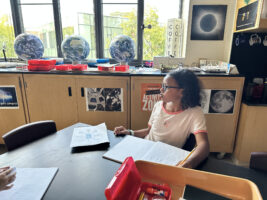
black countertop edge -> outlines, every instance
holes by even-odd
[[[243,100],[242,103],[246,104],[248,106],[258,106],[267,107],[267,103],[262,103],[250,102]]]
[[[81,71],[33,71],[13,70],[0,70],[0,73],[5,73],[24,74],[44,74],[63,75],[89,75],[108,76],[164,76],[168,73],[154,72],[150,72],[152,73],[147,72],[143,73],[139,72],[138,73],[126,72],[101,72]],[[196,75],[199,76],[227,77],[243,77],[245,76],[240,74],[236,74],[216,73],[203,73],[195,72]]]

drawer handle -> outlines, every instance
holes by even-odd
[[[71,87],[68,87],[68,92],[69,96],[72,96],[72,92]]]
[[[84,97],[84,88],[82,86],[81,91],[81,97]]]

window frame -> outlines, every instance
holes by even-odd
[[[53,9],[54,21],[56,37],[57,56],[62,57],[63,55],[61,49],[61,44],[63,40],[63,36],[61,16],[60,5],[60,0],[52,0],[52,3],[23,3],[19,0],[10,0],[11,10],[12,14],[12,18],[14,26],[15,37],[24,32],[24,27],[22,13],[21,9],[21,5],[52,5]],[[111,3],[105,3],[101,0],[93,0],[94,8],[94,13],[95,21],[94,19],[95,26],[95,30],[96,56],[99,58],[104,58],[104,50],[103,25],[103,4],[113,4]],[[137,3],[117,3],[118,4],[137,4],[137,53],[136,57],[129,65],[137,65],[143,63],[143,34],[144,12],[144,0],[138,0]],[[114,59],[111,59],[111,62],[115,62]]]

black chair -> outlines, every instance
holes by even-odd
[[[187,139],[183,147],[181,148],[188,151],[192,151],[193,149],[196,145],[196,141],[195,137],[193,133],[191,133]]]
[[[7,150],[10,151],[18,147],[22,146],[26,144],[53,133],[57,132],[56,125],[54,121],[50,120],[45,120],[47,121],[39,121],[23,125],[17,128],[10,131],[4,135],[2,137],[5,143]]]
[[[252,169],[263,170],[263,171],[267,171],[267,152],[251,152],[250,163],[249,167]]]

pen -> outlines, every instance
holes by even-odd
[[[178,166],[184,164],[195,150],[197,148],[195,147],[186,157],[181,163],[180,162]]]

